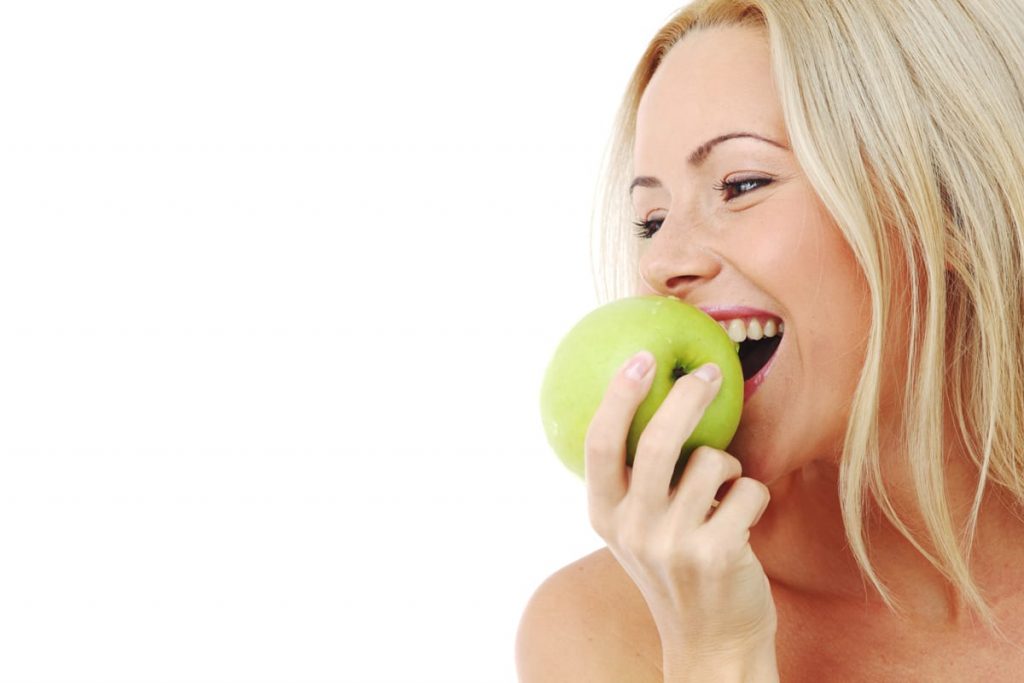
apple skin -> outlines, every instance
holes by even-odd
[[[648,394],[636,412],[627,439],[627,464],[632,465],[640,435],[669,392],[680,372],[687,374],[708,362],[715,362],[723,373],[720,390],[681,450],[673,481],[678,477],[690,453],[701,444],[724,450],[731,441],[739,425],[744,401],[744,381],[738,353],[739,345],[731,340],[723,328],[707,314],[675,297],[641,296],[619,299],[596,309],[579,321],[561,341],[546,371],[541,391],[541,414],[547,439],[557,455],[571,471],[584,478],[584,443],[589,426],[615,374],[627,360],[641,350],[652,352],[656,362],[655,375]]]

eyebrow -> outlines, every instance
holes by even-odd
[[[687,163],[692,166],[699,166],[709,155],[715,146],[728,140],[739,138],[751,138],[767,143],[784,150],[789,150],[786,146],[772,139],[750,132],[731,132],[713,138],[700,145],[688,156]],[[658,188],[662,186],[661,182],[656,178],[649,176],[641,176],[634,179],[630,186],[629,191],[630,195],[636,187]]]

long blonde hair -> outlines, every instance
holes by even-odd
[[[858,565],[891,609],[899,611],[898,602],[874,572],[867,548],[865,512],[870,502],[944,575],[989,627],[1001,633],[968,567],[983,493],[995,492],[1016,508],[1024,499],[1021,449],[1024,444],[1024,163],[1024,6],[1017,0],[829,0],[700,0],[680,10],[652,39],[629,81],[606,158],[602,201],[597,207],[594,257],[600,298],[606,301],[638,291],[638,246],[628,227],[631,218],[628,194],[637,108],[644,90],[665,54],[687,31],[720,25],[755,25],[766,30],[787,129],[797,160],[847,240],[869,283],[873,311],[865,363],[854,398],[840,465],[839,495],[847,538]],[[878,420],[882,351],[893,316],[908,317],[910,332],[903,413],[907,421],[901,452],[907,453],[916,501],[933,552],[926,549],[893,508],[880,472]],[[954,428],[978,470],[978,485],[967,525],[957,529],[945,493],[944,407],[954,416]],[[910,293],[911,311],[892,311],[887,293],[900,286]],[[898,263],[907,263],[907,273],[896,273]]]

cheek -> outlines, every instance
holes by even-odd
[[[794,331],[784,367],[780,365],[770,391],[775,393],[767,403],[768,392],[757,408],[774,414],[750,424],[736,445],[737,449],[762,455],[750,461],[752,470],[770,479],[807,458],[837,457],[849,415],[850,403],[862,369],[870,320],[870,293],[861,269],[842,235],[822,207],[805,198],[793,200],[788,208],[775,205],[770,225],[766,222],[763,235],[773,237],[750,244],[750,258],[755,259],[761,281],[781,305],[780,311]],[[779,452],[764,453],[767,444]]]
[[[743,260],[747,267],[780,288],[780,297],[821,277],[822,258],[833,258],[835,249],[828,241],[830,234],[839,232],[816,196],[805,183],[795,180],[791,184],[773,194],[764,204],[737,215],[732,219],[740,229],[732,233],[733,241],[730,245]]]
[[[855,257],[839,230],[827,216],[823,216],[815,229],[809,229],[799,255],[800,263],[807,264],[802,270],[804,281],[800,288],[803,293],[798,323],[805,334],[800,337],[813,340],[805,349],[810,368],[831,383],[842,401],[852,396],[863,367],[871,318],[870,289]]]
[[[803,406],[808,418],[805,424],[810,430],[817,424],[817,446],[822,453],[839,454],[850,413],[853,398],[865,361],[871,316],[869,286],[855,258],[838,229],[826,222],[808,242],[808,253],[803,255],[803,263],[814,264],[807,269],[807,281],[803,286],[804,297],[800,313],[795,312],[800,330],[798,337],[802,369],[806,380],[808,402]]]
[[[783,303],[797,319],[798,324],[805,329],[810,325],[830,338],[835,336],[827,333],[833,330],[848,339],[866,335],[871,313],[869,287],[858,262],[840,230],[809,188],[784,206],[780,215],[789,217],[789,238],[778,241],[773,251],[780,286],[793,297]]]

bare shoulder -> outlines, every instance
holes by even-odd
[[[516,647],[516,659],[520,680],[524,683],[590,681],[661,681],[661,651],[657,631],[641,594],[608,549],[604,548],[582,558],[557,571],[540,585],[528,603],[519,626]]]

